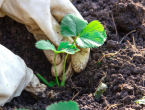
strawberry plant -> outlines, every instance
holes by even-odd
[[[61,22],[60,28],[61,30],[61,34],[65,37],[74,37],[74,40],[72,44],[70,44],[67,42],[61,42],[59,46],[56,50],[53,44],[52,44],[48,41],[41,40],[36,43],[36,47],[39,49],[46,50],[53,50],[55,55],[54,60],[55,71],[56,77],[56,82],[58,86],[60,85],[58,80],[56,66],[56,55],[59,53],[67,53],[66,55],[64,64],[63,69],[63,81],[61,82],[61,86],[64,86],[65,84],[65,67],[67,58],[69,54],[74,54],[74,53],[79,51],[79,49],[74,45],[76,42],[76,45],[82,48],[91,48],[98,47],[104,44],[104,43],[106,39],[106,33],[103,26],[100,22],[95,20],[88,24],[88,22],[79,18],[78,17],[74,15],[69,14],[65,16]]]

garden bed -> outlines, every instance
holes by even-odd
[[[103,24],[106,30],[107,34],[107,40],[103,46],[91,50],[90,58],[87,66],[85,70],[79,74],[76,73],[72,78],[67,81],[65,87],[57,88],[59,87],[48,88],[48,92],[49,91],[53,90],[56,95],[54,98],[37,99],[33,97],[29,92],[23,91],[20,97],[15,98],[4,106],[3,109],[6,110],[17,108],[40,109],[45,109],[49,105],[55,102],[73,100],[77,102],[81,110],[98,110],[117,109],[121,110],[130,109],[141,110],[145,109],[143,105],[137,104],[133,101],[142,98],[145,94],[145,48],[145,8],[142,6],[145,6],[145,2],[143,3],[139,0],[76,0],[75,5],[76,7],[87,21],[98,20]],[[21,57],[26,62],[27,66],[34,70],[35,73],[40,73],[43,77],[49,81],[56,79],[51,75],[50,70],[51,66],[41,50],[36,49],[35,44],[35,40],[32,34],[27,31],[24,25],[20,24],[13,20],[7,17],[3,17],[5,18],[0,18],[0,43]],[[106,77],[103,82],[108,86],[107,90],[103,94],[98,100],[94,98],[93,94],[98,86],[99,82],[103,76],[107,76]],[[99,64],[97,60],[102,58]]]

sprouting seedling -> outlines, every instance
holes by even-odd
[[[100,22],[95,20],[88,24],[88,22],[82,19],[81,19],[74,15],[69,14],[65,16],[61,22],[61,34],[65,37],[75,37],[73,42],[72,44],[76,43],[76,44],[82,48],[91,48],[98,47],[104,44],[104,43],[106,39],[106,33],[103,26]],[[64,70],[63,74],[65,72]]]
[[[69,53],[70,54],[75,54],[73,53],[80,51],[74,46],[74,42],[75,43],[82,48],[91,48],[98,47],[102,45],[103,45],[106,40],[106,33],[103,26],[100,22],[95,20],[88,24],[88,22],[82,19],[81,19],[74,15],[69,14],[65,16],[61,22],[60,28],[61,30],[61,34],[65,37],[75,37],[73,42],[72,44],[61,42],[57,50],[55,48],[53,44],[51,44],[48,40],[47,42],[43,40],[36,43],[36,47],[40,49],[47,50],[53,50],[55,55],[54,59],[54,63],[56,78],[56,82],[58,86],[59,84],[57,75],[56,64],[56,55],[59,53],[67,53],[64,64],[63,69],[63,80],[61,84],[61,86],[64,86],[65,84],[65,69],[66,61]]]
[[[103,45],[106,40],[106,33],[103,26],[100,22],[95,20],[88,24],[88,22],[82,19],[81,19],[74,15],[69,14],[65,16],[61,22],[61,29],[60,27],[61,31],[61,34],[65,37],[75,37],[73,42],[72,44],[76,43],[76,44],[82,48],[91,48],[98,47],[102,45]],[[63,71],[63,75],[65,75],[65,71]],[[65,61],[66,60],[68,55],[67,53]]]
[[[55,55],[54,59],[54,63],[56,78],[56,84],[59,86],[60,85],[58,79],[56,65],[56,58],[57,54],[62,53],[67,53],[66,58],[64,59],[67,59],[67,55],[70,54],[74,54],[74,53],[79,51],[78,47],[77,49],[75,45],[71,44],[68,43],[70,42],[61,42],[57,49],[58,50],[56,50],[54,45],[52,44],[47,40],[48,41],[42,40],[41,40],[36,43],[36,47],[39,49],[46,50],[52,50],[53,51]],[[65,84],[65,73],[63,76],[63,82],[62,80],[61,86],[64,86]],[[65,71],[66,60],[65,60],[64,67],[63,66],[63,71]]]

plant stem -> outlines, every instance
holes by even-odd
[[[36,74],[38,77],[39,78],[49,87],[50,87],[49,83],[38,73]]]
[[[72,44],[74,44],[76,41],[78,37],[79,36],[76,36]]]
[[[56,82],[58,86],[60,85],[58,79],[57,74],[56,63],[56,59],[57,53],[54,52],[55,55],[54,60],[54,64],[56,77]]]
[[[66,62],[68,55],[68,54],[67,52],[65,59],[63,67],[63,80],[61,86],[64,86],[65,84],[65,70]],[[77,38],[79,37],[77,36],[76,36],[72,44],[74,44],[75,43]]]
[[[68,55],[68,53],[65,57],[65,61],[63,67],[63,79],[62,83],[63,85],[62,86],[66,85],[65,84],[65,70],[66,62]]]

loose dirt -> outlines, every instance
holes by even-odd
[[[15,108],[41,109],[41,110],[54,102],[63,101],[73,100],[77,102],[81,110],[105,110],[109,109],[126,110],[141,110],[145,109],[145,106],[137,104],[133,101],[145,96],[145,48],[145,7],[144,9],[145,3],[143,0],[75,0],[74,3],[76,7],[87,21],[90,22],[93,20],[97,20],[101,21],[105,28],[107,33],[107,40],[103,46],[91,50],[90,58],[87,67],[84,71],[79,74],[76,74],[70,79],[66,82],[66,87],[59,88],[55,87],[51,88],[48,88],[48,91],[53,90],[56,95],[54,98],[50,99],[49,98],[43,99],[37,99],[32,96],[27,91],[23,91],[20,97],[15,98],[10,102],[6,104],[3,108],[5,110],[11,110]],[[42,51],[35,48],[35,40],[32,35],[26,29],[24,25],[20,24],[13,20],[7,17],[3,17],[5,18],[0,18],[0,43],[5,46],[16,54],[23,58],[27,65],[29,67],[33,69],[35,73],[40,73],[46,79],[50,81],[55,79],[51,76],[50,69],[51,66],[44,55]],[[106,91],[97,101],[94,97],[93,94],[101,79],[101,78],[106,75],[106,77],[103,82],[108,86]],[[104,58],[102,59],[100,64],[96,62],[103,57],[104,54]],[[77,88],[77,89],[72,85],[74,84]]]

